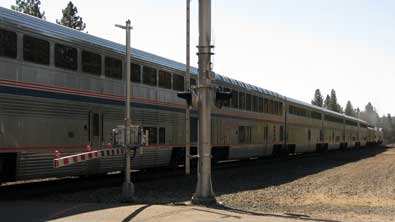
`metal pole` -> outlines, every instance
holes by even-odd
[[[132,182],[130,177],[131,171],[131,155],[128,146],[130,143],[128,133],[128,127],[130,124],[130,110],[131,88],[130,80],[131,78],[131,67],[130,62],[131,58],[130,37],[130,30],[132,29],[130,20],[126,20],[126,26],[117,25],[115,26],[126,30],[126,75],[125,82],[126,88],[125,92],[126,94],[125,99],[126,97],[125,106],[126,104],[125,117],[125,142],[124,146],[125,150],[125,180],[122,187],[122,199],[125,201],[131,201],[134,197],[134,186]]]
[[[190,90],[190,0],[186,0],[186,77],[185,86],[186,90]],[[186,138],[185,157],[185,173],[186,175],[190,175],[190,108],[187,103],[186,108],[186,119],[185,117],[186,123]]]
[[[199,0],[199,44],[198,48],[199,64],[199,74],[200,78],[199,85],[199,153],[198,176],[198,180],[196,192],[192,199],[192,203],[197,204],[203,204],[214,203],[216,202],[212,186],[211,175],[211,107],[213,91],[211,85],[211,50],[212,46],[210,45],[211,41],[211,0]]]

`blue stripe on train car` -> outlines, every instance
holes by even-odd
[[[103,104],[108,105],[125,106],[123,101],[101,98],[79,95],[75,95],[71,94],[54,92],[23,88],[8,86],[0,86],[0,93],[36,97],[52,99],[57,99],[73,101],[92,103]],[[133,108],[137,108],[157,110],[175,112],[181,113],[185,113],[185,110],[179,108],[148,104],[134,102],[130,104]],[[221,114],[213,114],[214,117],[218,117],[231,119],[244,120],[255,120],[254,118],[250,118],[237,116],[232,116]],[[193,110],[190,114],[198,115],[198,112]]]
[[[21,88],[9,86],[0,86],[0,93],[28,96],[44,98],[53,99],[57,99],[74,101],[91,103],[95,103],[109,105],[123,106],[125,104],[123,101],[100,98],[80,95],[76,95],[63,93],[44,91],[31,89]],[[185,109],[181,109],[172,107],[168,107],[157,105],[138,103],[133,102],[131,105],[132,107],[137,108],[154,109],[166,111],[185,113]]]

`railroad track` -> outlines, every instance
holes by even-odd
[[[34,198],[44,197],[48,195],[59,193],[70,193],[101,188],[121,186],[123,179],[123,174],[119,173],[117,174],[110,174],[98,176],[86,177],[71,177],[65,178],[28,181],[20,183],[11,184],[0,186],[0,201],[21,200],[19,199],[28,200]],[[232,161],[224,161],[213,165],[213,171],[227,170],[234,168],[246,168],[257,165],[274,163],[280,161],[290,161],[305,158],[312,158],[327,154],[315,153],[308,153],[304,154],[299,154],[276,157],[266,157],[253,159]],[[175,170],[170,170],[167,168],[159,168],[139,171],[132,173],[132,179],[134,183],[146,182],[146,181],[166,179],[182,176],[184,175],[184,167],[180,167]],[[346,152],[349,150],[333,150],[326,153],[328,154],[342,152]],[[196,176],[196,170],[192,170],[191,176]]]

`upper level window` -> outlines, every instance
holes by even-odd
[[[184,91],[184,77],[182,76],[173,74],[173,89],[177,91]]]
[[[167,72],[161,70],[160,72],[159,70],[159,87],[165,88],[167,89],[171,89],[171,73]]]
[[[312,118],[316,119],[321,120],[322,116],[321,113],[313,111],[311,111],[310,115],[311,113],[311,118]]]
[[[269,100],[265,98],[264,101],[264,113],[269,113]]]
[[[279,102],[279,113],[277,114],[282,115],[283,115],[283,103],[281,102]]]
[[[251,107],[251,95],[250,94],[246,94],[246,110],[251,111],[252,110]]]
[[[101,56],[98,54],[84,50],[81,55],[82,57],[82,71],[88,73],[96,75],[100,75],[101,73],[102,68],[101,67]]]
[[[143,69],[143,83],[148,85],[155,86],[157,85],[157,78],[156,69],[150,67],[144,66]]]
[[[111,57],[105,57],[105,76],[112,78],[118,79],[122,79],[122,62],[120,59],[116,59]]]
[[[48,41],[25,35],[23,38],[23,57],[25,61],[46,65],[49,65],[50,46]]]
[[[262,112],[261,113],[264,111],[264,107],[263,98],[259,97],[258,102],[258,112]]]
[[[246,108],[245,97],[246,97],[245,94],[246,93],[240,92],[239,93],[239,109],[244,109]]]
[[[137,64],[133,63],[131,63],[131,81],[133,82],[140,83],[141,81],[141,66]]]
[[[4,57],[13,58],[15,59],[17,56],[17,36],[15,32],[8,31],[6,30],[0,29],[0,56]]]
[[[233,108],[237,109],[238,107],[238,92],[234,90],[232,90],[232,95],[231,100],[232,108]]]
[[[226,107],[230,107],[231,104],[229,103],[231,103],[230,100],[225,100],[223,104],[225,108]],[[226,92],[230,92],[232,91],[228,88],[223,88],[223,91]]]
[[[73,70],[77,70],[77,49],[75,48],[56,43],[55,46],[55,66],[61,68]]]
[[[257,96],[253,96],[252,103],[253,108],[252,111],[257,112],[258,112],[258,97]]]

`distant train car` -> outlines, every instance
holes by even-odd
[[[132,90],[132,120],[149,132],[149,147],[145,147],[142,153],[138,152],[132,163],[134,169],[183,165],[185,154],[185,101],[178,98],[176,93],[184,90],[185,65],[174,61],[135,49],[132,50],[132,63],[127,65],[124,58],[125,46],[116,43],[23,14],[0,7],[0,181],[7,181],[73,175],[88,175],[121,170],[123,165],[123,157],[107,157],[56,169],[53,168],[54,151],[58,150],[64,155],[85,152],[85,145],[90,145],[95,149],[102,149],[110,139],[111,128],[123,123],[124,112],[125,66],[130,64],[132,72],[131,78]],[[215,161],[297,153],[312,152],[366,145],[379,142],[383,135],[369,127],[365,121],[334,112],[293,99],[265,89],[216,74],[213,83],[232,92],[232,99],[221,109],[214,109],[212,115],[212,133],[213,157]],[[191,135],[192,147],[196,147],[198,115],[192,110],[191,123]],[[192,68],[192,86],[197,84],[197,69]]]

